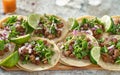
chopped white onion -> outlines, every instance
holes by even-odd
[[[91,30],[87,30],[86,33],[92,35],[93,35],[92,31]]]
[[[29,49],[28,52],[30,55],[32,53],[32,49]]]
[[[113,46],[115,45],[112,45],[107,48],[109,50],[115,47]]]
[[[39,60],[39,57],[36,57],[35,60]]]

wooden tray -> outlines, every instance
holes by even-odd
[[[95,70],[93,69],[98,70],[103,70],[103,68],[101,68],[101,67],[97,65],[92,65],[94,64],[84,67],[79,67],[67,66],[60,63],[59,62],[56,66],[50,69],[47,70],[78,70],[87,69],[91,69]],[[19,68],[15,66],[15,67],[10,68],[0,67],[3,69],[7,71],[19,71],[23,69],[19,69]]]

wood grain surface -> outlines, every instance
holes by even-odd
[[[83,70],[87,69],[98,70],[102,70],[104,68],[101,68],[101,67],[97,65],[92,65],[94,64],[87,66],[83,67],[79,67],[67,66],[60,63],[59,62],[56,66],[50,69],[47,70],[81,70],[85,69]],[[3,69],[7,71],[19,71],[23,69],[21,69],[16,66],[11,68],[0,67]]]

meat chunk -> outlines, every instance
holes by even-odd
[[[117,49],[115,49],[114,52],[113,58],[115,59],[120,55],[120,51]]]
[[[83,27],[84,30],[86,30],[90,27],[89,26],[88,24],[84,24]]]
[[[63,52],[64,56],[68,57],[72,52],[69,50]]]
[[[102,53],[102,55],[101,56],[104,62],[113,63],[114,63],[114,59],[111,57],[113,56],[111,56],[106,53]]]
[[[16,30],[19,32],[25,32],[25,30],[22,26],[17,24],[16,26]]]
[[[21,52],[21,54],[25,55],[23,54],[29,54],[28,49],[24,48]]]
[[[45,43],[43,44],[47,44],[47,41],[46,40],[42,41]]]
[[[65,25],[62,23],[58,24],[57,23],[57,28],[61,28]]]
[[[4,51],[2,49],[0,52],[0,56],[3,56],[4,55]]]
[[[62,32],[61,30],[57,30],[57,32],[56,36],[59,37],[61,36]]]
[[[38,34],[44,34],[45,30],[43,29],[36,29],[35,31],[34,29],[34,34],[40,35]]]
[[[38,65],[40,64],[40,60],[35,60],[35,64]]]
[[[89,60],[89,56],[87,55],[88,56],[84,56],[83,59],[88,60]]]
[[[51,34],[50,33],[47,37],[50,39],[54,39],[55,37],[55,35]]]
[[[75,55],[74,54],[70,54],[69,57],[74,58],[75,58]]]
[[[35,63],[35,56],[34,55],[30,55],[29,57],[31,62],[34,63]]]
[[[116,44],[118,41],[116,38],[112,38],[114,39],[110,40]]]
[[[103,42],[99,44],[101,45],[99,46],[104,47],[105,43]]]
[[[9,47],[5,47],[4,52],[8,52],[9,51]]]

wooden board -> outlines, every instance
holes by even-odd
[[[50,69],[47,70],[76,70],[89,69],[102,70],[104,68],[101,68],[101,67],[97,65],[92,65],[94,64],[84,67],[79,67],[67,66],[60,63],[59,62],[56,66]],[[23,69],[19,69],[19,68],[15,66],[15,67],[10,68],[0,67],[3,69],[7,71],[19,71]]]

